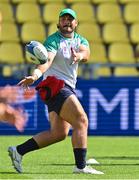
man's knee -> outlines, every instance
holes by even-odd
[[[75,123],[76,128],[80,128],[87,129],[88,127],[88,119],[86,114],[84,113],[81,114],[80,113]]]
[[[54,131],[55,137],[56,137],[58,141],[62,141],[63,140],[67,137],[68,133],[65,131],[60,131],[56,130]]]

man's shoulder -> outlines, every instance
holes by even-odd
[[[74,38],[84,39],[87,40],[86,38],[76,32],[74,34]]]
[[[57,31],[56,32],[48,36],[47,40],[50,41],[57,41],[59,39],[59,35]]]
[[[80,39],[81,44],[83,44],[87,46],[89,46],[89,43],[87,39],[81,35],[75,32],[74,37],[76,39]]]

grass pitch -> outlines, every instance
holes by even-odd
[[[74,165],[74,160],[71,143],[69,136],[66,140],[56,144],[43,149],[26,154],[23,159],[23,166],[24,172],[23,174],[19,174],[15,171],[11,165],[11,162],[8,156],[7,147],[11,145],[16,145],[21,143],[31,137],[28,136],[0,136],[0,179],[139,179],[139,142],[138,137],[89,137],[88,146],[88,159],[93,157],[97,159],[96,160],[100,162],[100,165],[93,165],[93,167],[104,172],[104,175],[92,175],[76,174],[72,174],[72,170]]]

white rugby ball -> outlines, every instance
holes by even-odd
[[[35,64],[42,64],[46,63],[48,58],[48,54],[47,50],[43,44],[37,41],[33,41],[29,42],[28,44],[26,44],[25,48],[27,60]]]

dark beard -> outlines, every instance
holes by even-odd
[[[62,29],[59,25],[59,29],[62,34],[70,34],[74,32],[74,29],[71,29],[71,31],[65,30],[63,27]],[[66,26],[65,25],[65,27],[66,27]]]
[[[62,34],[70,34],[74,32],[74,30],[70,31],[71,32],[61,29],[59,29]]]

